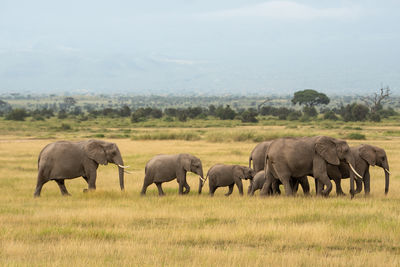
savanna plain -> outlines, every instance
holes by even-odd
[[[133,128],[126,122],[104,121],[94,125],[89,122],[83,122],[65,131],[58,129],[57,122],[20,122],[0,121],[0,266],[88,266],[117,265],[200,266],[214,265],[225,266],[240,265],[263,266],[267,265],[290,266],[400,266],[400,126],[396,121],[378,123],[305,123],[284,125],[260,123],[255,126],[241,125],[229,125],[225,128],[199,125],[194,128],[169,127]],[[146,197],[140,196],[146,162],[156,154],[192,153],[202,160],[205,174],[212,165],[219,163],[248,165],[248,156],[257,142],[282,136],[328,135],[345,139],[353,132],[364,134],[367,140],[347,140],[351,146],[366,143],[382,147],[388,155],[391,174],[389,195],[384,195],[384,171],[377,167],[371,167],[371,194],[366,198],[363,192],[350,201],[349,195],[337,197],[334,188],[328,198],[316,197],[313,189],[311,197],[305,197],[301,191],[294,197],[277,196],[264,198],[239,196],[236,186],[232,195],[225,198],[226,188],[219,188],[213,198],[208,197],[208,182],[200,196],[197,192],[198,176],[189,173],[187,179],[191,189],[190,195],[178,196],[178,182],[163,183],[166,197],[158,197],[156,185],[149,186]],[[56,140],[80,140],[95,137],[117,143],[131,174],[125,174],[125,193],[119,190],[117,167],[113,165],[100,166],[97,173],[97,191],[88,193],[81,192],[88,186],[82,178],[66,180],[66,185],[72,196],[62,197],[55,181],[45,184],[40,198],[34,199],[33,194],[36,183],[38,154],[45,145]],[[344,191],[349,192],[349,179],[341,181]],[[310,186],[314,189],[314,179],[309,176]],[[244,181],[245,192],[249,181]]]

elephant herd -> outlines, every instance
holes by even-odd
[[[280,184],[284,185],[285,193],[289,196],[295,194],[300,184],[305,195],[310,194],[310,187],[307,176],[312,176],[315,180],[316,191],[317,195],[328,196],[332,189],[331,179],[335,182],[337,195],[344,195],[341,185],[341,179],[350,178],[350,193],[351,197],[362,191],[362,184],[364,184],[365,194],[370,194],[370,181],[369,166],[380,166],[385,172],[385,195],[389,189],[389,166],[387,157],[384,149],[366,144],[350,148],[346,141],[326,136],[314,136],[316,137],[282,138],[263,142],[257,145],[252,151],[249,158],[249,166],[217,164],[211,167],[204,179],[202,163],[200,159],[190,154],[162,155],[157,155],[148,161],[145,167],[145,175],[141,194],[145,195],[148,186],[154,183],[157,187],[160,196],[165,194],[162,188],[162,183],[177,179],[179,186],[179,194],[186,194],[190,192],[190,187],[186,181],[186,172],[192,172],[200,176],[198,193],[200,194],[207,179],[209,180],[209,192],[212,197],[217,187],[229,187],[228,196],[232,193],[235,184],[238,188],[239,192],[243,196],[243,188],[242,179],[251,180],[247,191],[248,195],[254,195],[255,191],[260,190],[260,195],[280,194]],[[53,179],[58,185],[62,195],[69,195],[64,183],[65,179],[83,177],[87,183],[89,190],[96,190],[96,173],[99,164],[105,165],[112,163],[118,165],[120,188],[124,191],[124,163],[118,147],[115,143],[92,139],[78,142],[60,141],[49,144],[43,148],[39,155],[37,184],[34,196],[39,197],[44,184]],[[357,186],[354,190],[354,180]]]

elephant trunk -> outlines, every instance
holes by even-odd
[[[390,177],[389,166],[387,162],[384,166],[385,174],[385,196],[388,193],[389,189],[389,175]]]
[[[200,177],[199,180],[199,185],[198,194],[201,194],[203,185],[204,185],[203,179]]]
[[[117,155],[114,161],[114,163],[118,166],[119,174],[119,178],[120,186],[121,190],[124,190],[124,174],[125,170],[124,169],[128,167],[123,165],[125,164],[124,163],[120,154],[118,155]]]

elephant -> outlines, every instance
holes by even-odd
[[[369,166],[379,166],[384,170],[385,174],[385,194],[387,194],[389,190],[389,178],[390,174],[388,161],[386,153],[384,149],[374,146],[366,144],[363,144],[358,146],[350,148],[352,154],[355,160],[355,164],[354,169],[364,178],[361,180],[356,180],[356,192],[361,192],[362,188],[362,183],[364,183],[365,195],[368,195],[370,192],[370,179]],[[348,178],[350,177],[350,171],[347,165],[342,161],[339,166],[328,164],[327,167],[328,176],[335,181],[336,187],[336,191],[337,195],[344,195],[343,191],[341,187],[341,179]]]
[[[249,159],[249,168],[251,168],[251,163],[253,160],[253,170],[257,173],[260,171],[264,170],[265,162],[265,155],[267,151],[269,146],[273,141],[265,141],[256,145],[250,154]],[[291,183],[293,190],[297,192],[298,186],[300,182],[304,193],[308,195],[310,190],[310,188],[307,177],[305,176],[297,179],[292,177],[291,179]],[[265,177],[264,179],[259,178],[258,184],[253,187],[252,183],[256,180],[254,179],[250,180],[250,184],[248,188],[248,195],[254,195],[254,191],[261,189],[259,183],[263,180],[265,181]],[[279,184],[283,184],[279,180],[275,179],[269,194],[275,193],[280,194]],[[262,186],[264,184],[261,184],[261,188]]]
[[[124,190],[124,170],[125,166],[120,152],[118,146],[114,143],[93,139],[77,142],[63,141],[59,141],[46,145],[39,154],[38,161],[38,169],[37,184],[34,196],[39,197],[44,184],[51,180],[56,181],[60,189],[62,195],[70,195],[65,186],[64,180],[76,178],[82,176],[88,184],[89,190],[96,190],[96,185],[97,169],[99,164],[106,165],[110,163],[118,165],[119,171],[120,190]]]
[[[290,177],[295,177],[312,176],[320,182],[327,188],[322,191],[317,193],[327,197],[332,189],[332,184],[327,173],[327,164],[338,166],[341,160],[345,161],[351,168],[350,177],[350,189],[351,199],[356,193],[354,189],[354,183],[355,175],[362,178],[354,169],[355,161],[349,146],[346,141],[337,139],[332,137],[322,136],[315,136],[313,137],[289,138],[280,138],[273,141],[268,148],[265,159],[266,164],[264,169],[266,180],[261,191],[261,195],[267,195],[272,183],[275,178],[279,179],[284,185],[285,191],[288,196],[293,195],[293,191],[290,185]]]
[[[165,194],[162,188],[162,183],[171,181],[176,178],[179,185],[179,194],[188,194],[190,191],[190,187],[187,183],[186,178],[186,172],[192,172],[198,174],[200,177],[200,179],[204,179],[203,176],[203,172],[202,163],[200,159],[190,154],[181,154],[169,155],[161,154],[157,155],[148,161],[145,167],[145,175],[141,195],[145,195],[146,193],[147,187],[153,183],[157,186],[159,195],[161,196],[165,195]],[[185,191],[183,190],[185,187]]]
[[[224,196],[229,196],[233,192],[233,188],[236,183],[239,190],[240,195],[243,195],[243,188],[242,179],[253,179],[255,174],[254,170],[245,166],[235,165],[216,164],[210,168],[207,174],[206,179],[209,177],[209,192],[212,197],[215,191],[218,187],[229,186],[229,191]],[[205,180],[204,181],[200,180],[199,189],[199,194],[201,194],[202,188],[204,184]]]
[[[252,151],[249,157],[249,168],[251,168],[251,163],[253,160],[253,170],[257,173],[262,170],[264,170],[264,166],[265,164],[264,160],[265,158],[265,154],[268,148],[272,141],[265,141],[256,145]]]
[[[260,170],[262,171],[257,172],[252,181],[252,182],[249,187],[248,195],[253,196],[256,190],[262,189],[262,188],[266,180],[264,170]],[[309,195],[310,189],[308,181],[307,176],[306,176],[299,178],[295,178],[291,177],[290,182],[293,191],[297,193],[299,183],[300,183],[303,189],[303,191],[305,195]],[[276,178],[273,184],[273,188],[275,182],[275,188],[272,193],[270,190],[269,194],[274,193],[279,194],[281,193],[279,189],[279,184],[282,184]]]

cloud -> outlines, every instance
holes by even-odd
[[[354,6],[348,7],[321,8],[317,8],[305,5],[292,1],[272,1],[245,7],[230,9],[202,14],[199,16],[203,18],[218,19],[241,18],[262,18],[278,20],[304,20],[327,19],[352,19],[360,16],[360,8]]]
[[[167,63],[169,63],[181,65],[194,65],[199,64],[206,63],[206,61],[198,60],[192,60],[182,59],[163,57],[158,57],[152,56],[151,58],[155,61]]]

